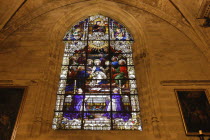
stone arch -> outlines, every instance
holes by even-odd
[[[142,91],[140,84],[143,83],[145,84],[141,86],[147,85],[143,92],[147,92],[149,94],[143,95],[145,93],[141,93],[140,103],[143,98],[147,98],[151,99],[149,100],[145,104],[149,105],[150,103],[150,108],[147,108],[147,110],[150,110],[151,115],[143,115],[144,117],[143,119],[147,118],[148,119],[152,117],[156,117],[155,114],[155,108],[151,97],[152,95],[150,85],[151,81],[149,81],[150,73],[149,68],[150,70],[150,64],[149,56],[147,52],[146,39],[145,35],[138,21],[131,15],[128,12],[124,11],[118,7],[117,6],[114,8],[107,5],[95,3],[94,5],[85,6],[74,8],[73,12],[65,13],[65,15],[59,19],[59,20],[51,31],[50,34],[51,46],[52,46],[51,50],[51,54],[56,55],[58,58],[56,63],[54,64],[57,66],[53,66],[51,67],[56,67],[56,72],[50,75],[58,75],[59,72],[60,74],[60,64],[62,60],[61,60],[63,56],[64,45],[62,39],[68,29],[69,29],[77,22],[91,15],[98,14],[104,15],[116,20],[117,21],[124,24],[124,25],[132,35],[135,41],[133,45],[134,65],[137,72],[138,69],[138,73],[145,73],[140,77],[137,75],[137,82],[138,88],[140,92]],[[51,106],[51,108],[54,108],[54,102]],[[53,81],[57,84],[57,79]],[[53,89],[57,90],[56,87]],[[55,97],[52,98],[55,100]],[[52,112],[51,110],[48,111]],[[127,131],[126,134],[128,134]],[[131,132],[128,133],[131,134]],[[89,133],[88,131],[87,134]]]
[[[141,9],[154,15],[164,20],[173,26],[187,36],[190,40],[196,44],[196,45],[206,57],[208,60],[209,58],[209,52],[208,45],[201,39],[200,38],[192,28],[182,23],[178,20],[160,10],[142,2],[131,2],[121,1],[116,3],[108,0],[103,0],[93,1],[91,0],[78,2],[76,1],[67,1],[63,0],[58,2],[54,1],[47,4],[43,6],[29,15],[27,15],[3,30],[0,34],[0,40],[2,41],[19,28],[23,25],[29,23],[34,19],[42,15],[54,10],[64,7],[72,5],[74,5],[81,8],[88,8],[86,7],[92,8],[94,4],[98,4],[96,5],[100,7],[101,4],[102,8],[105,5],[109,6],[108,5],[112,6],[111,10],[113,10],[116,8],[118,8],[117,3],[125,4],[135,8]]]
[[[125,26],[133,36],[135,41],[134,45],[134,51],[137,51],[140,55],[140,50],[146,49],[146,39],[144,35],[143,30],[141,27],[141,26],[137,20],[131,15],[128,12],[124,11],[123,11],[119,8],[118,7],[112,8],[110,6],[103,4],[104,5],[96,3],[88,6],[75,8],[73,13],[71,12],[67,13],[62,17],[59,20],[55,25],[50,34],[52,35],[50,40],[59,40],[62,42],[63,35],[65,34],[67,30],[71,28],[76,22],[81,20],[91,15],[97,14],[101,14],[105,16],[107,16],[114,19],[119,22],[124,24]]]

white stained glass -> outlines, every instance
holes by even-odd
[[[129,79],[135,79],[135,71],[133,66],[128,66],[128,73]]]
[[[65,65],[69,65],[69,57],[63,57],[63,63],[61,64]]]
[[[85,41],[67,41],[69,42],[65,42],[65,53],[75,53],[75,51],[78,51],[83,49],[87,46],[87,42]]]
[[[139,107],[138,96],[131,96],[132,112],[133,111],[140,111]]]
[[[93,15],[95,16],[91,16],[89,19],[91,24],[92,22],[90,21],[95,21],[95,22],[99,21],[108,22],[108,17],[106,17],[102,15]]]
[[[113,49],[117,50],[121,50],[123,54],[124,53],[132,53],[132,48],[131,50],[132,42],[133,41],[110,41],[111,45],[113,48]]]
[[[62,66],[61,71],[60,78],[63,79],[67,79],[68,66]]]
[[[92,40],[108,40],[108,34],[107,33],[99,32],[94,32],[91,34],[89,34],[89,39]]]
[[[136,81],[135,80],[131,80],[129,81],[130,87],[130,88],[134,89],[137,88],[136,85]]]

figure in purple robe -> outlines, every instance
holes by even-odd
[[[65,110],[68,112],[64,112],[64,115],[63,116],[68,119],[70,120],[77,119],[82,117],[83,104],[83,100],[87,100],[85,98],[85,94],[84,96],[83,91],[81,88],[79,88],[76,94],[72,96],[72,99],[70,107]],[[87,115],[87,113],[84,113],[84,119]],[[84,111],[86,110],[84,106]]]
[[[113,92],[111,96],[112,96],[112,111],[116,111],[117,112],[113,112],[112,115],[113,119],[120,118],[121,118],[125,121],[127,121],[131,118],[131,114],[128,112],[126,112],[126,111],[123,104],[121,94],[120,96],[119,91],[116,87],[115,89],[114,87]],[[105,111],[110,111],[111,109],[111,103],[108,99],[106,102],[106,106]],[[106,113],[102,116],[104,116],[110,119],[111,117],[111,113]]]

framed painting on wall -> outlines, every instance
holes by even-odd
[[[176,95],[178,102],[179,107],[184,125],[186,133],[186,135],[200,135],[198,134],[210,135],[210,103],[208,97],[209,97],[207,91],[203,89],[189,90],[184,89],[186,90],[180,89],[182,90],[175,90]]]
[[[25,88],[21,87],[0,87],[0,140],[14,140],[14,138],[16,131],[18,119],[20,116],[21,109]]]

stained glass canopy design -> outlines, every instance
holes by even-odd
[[[140,118],[140,112],[138,95],[135,75],[135,71],[132,56],[132,49],[133,39],[131,35],[124,26],[111,18],[100,15],[93,15],[73,26],[66,34],[63,39],[65,47],[62,65],[61,69],[59,85],[57,93],[57,98],[52,128],[55,129],[64,129],[95,130],[142,130]]]

